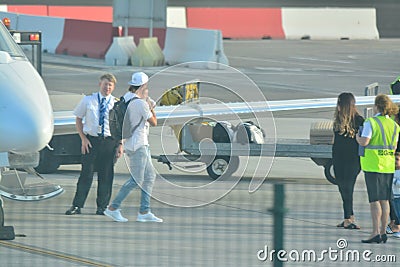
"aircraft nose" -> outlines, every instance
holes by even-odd
[[[50,100],[42,99],[44,100],[40,106],[35,105],[33,104],[18,108],[14,106],[8,109],[8,122],[11,127],[5,128],[6,132],[5,135],[1,134],[1,136],[6,136],[8,150],[15,152],[33,152],[41,150],[50,140],[53,132],[52,120],[53,121],[51,106],[45,104]]]
[[[0,99],[0,152],[12,151],[17,153],[28,152],[36,152],[42,149],[51,139],[53,132],[53,113],[49,98],[44,84],[40,77],[37,73],[29,71],[25,73],[24,79],[19,78],[20,73],[10,71],[10,68],[8,68],[7,82],[1,82]]]

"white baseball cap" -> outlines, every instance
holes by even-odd
[[[132,75],[132,80],[127,83],[130,85],[137,86],[141,86],[147,83],[149,79],[149,77],[143,72],[137,72]]]

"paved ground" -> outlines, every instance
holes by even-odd
[[[62,166],[56,174],[44,175],[47,181],[62,185],[65,190],[65,194],[46,201],[25,203],[5,199],[6,225],[14,225],[17,234],[24,235],[12,241],[0,241],[0,266],[273,266],[275,262],[270,262],[270,254],[275,248],[273,241],[274,218],[268,210],[274,207],[274,184],[284,182],[285,192],[284,247],[288,261],[283,265],[298,266],[365,266],[394,266],[400,255],[399,240],[390,237],[387,244],[362,244],[360,240],[368,237],[371,227],[369,208],[363,175],[359,176],[354,194],[356,218],[362,230],[345,230],[334,227],[342,220],[341,203],[337,188],[324,180],[322,168],[317,166],[309,159],[278,158],[274,162],[267,181],[254,193],[250,194],[247,189],[254,172],[255,163],[252,159],[240,182],[230,191],[234,177],[214,184],[204,171],[190,174],[175,169],[170,172],[166,166],[154,163],[160,175],[156,186],[157,200],[153,201],[153,211],[166,221],[161,224],[145,224],[135,222],[139,195],[136,190],[124,203],[123,212],[130,221],[124,224],[112,222],[104,216],[95,216],[95,182],[81,216],[65,216],[64,212],[70,206],[79,172],[79,165]],[[225,48],[233,66],[240,69],[261,84],[261,91],[277,99],[310,97],[334,96],[344,88],[360,95],[365,84],[376,81],[387,84],[395,74],[397,51],[395,41],[372,44],[380,48],[368,50],[371,44],[356,42],[330,44],[322,42],[299,43],[285,42],[228,42]],[[76,93],[83,88],[89,92],[96,89],[94,82],[103,70],[111,70],[116,72],[120,81],[128,80],[134,67],[115,68],[106,66],[97,60],[47,56],[44,70],[46,83],[51,91]],[[279,138],[307,138],[311,121],[332,118],[331,110],[322,114],[306,113],[277,116],[277,132]],[[118,161],[113,193],[117,191],[127,178],[127,171],[122,160]],[[261,164],[255,176],[261,179],[269,168],[269,164]],[[304,56],[297,55],[297,64],[311,62],[307,67],[293,68],[293,58],[297,51]],[[220,196],[218,200],[199,207],[185,207],[214,198]],[[265,56],[266,43],[275,51],[272,56],[275,60]],[[158,150],[157,138],[152,134],[153,151]],[[348,58],[348,63],[335,59],[333,54]],[[180,186],[171,189],[165,181]],[[314,90],[323,84],[330,84],[320,90]],[[366,68],[373,65],[377,66],[374,71]],[[382,258],[391,263],[376,262]],[[118,90],[122,93],[125,88],[123,84]],[[185,193],[187,188],[193,189],[189,194]],[[253,64],[257,56],[260,60]]]
[[[153,211],[166,221],[161,224],[146,224],[134,222],[139,195],[137,191],[128,197],[122,211],[130,221],[126,223],[115,223],[104,217],[94,215],[96,182],[94,183],[82,215],[74,216],[63,215],[70,203],[74,193],[76,180],[79,174],[79,166],[74,165],[61,167],[57,174],[45,175],[47,181],[62,185],[65,190],[65,194],[43,202],[25,203],[5,200],[6,214],[6,224],[14,225],[17,234],[26,235],[9,242],[0,242],[0,256],[4,266],[206,266],[274,266],[268,257],[264,262],[266,254],[258,251],[268,248],[268,254],[274,249],[273,236],[273,216],[268,210],[274,207],[274,184],[284,182],[285,190],[285,206],[287,210],[284,221],[284,247],[287,252],[304,254],[307,260],[290,261],[286,265],[305,266],[341,266],[349,263],[341,259],[331,260],[343,253],[356,253],[361,257],[359,261],[350,260],[352,266],[360,266],[366,263],[361,254],[368,249],[372,252],[371,258],[380,255],[392,255],[399,258],[399,240],[390,238],[387,244],[364,245],[359,241],[368,236],[370,229],[370,218],[365,185],[361,174],[358,180],[354,196],[356,217],[362,230],[347,230],[335,228],[335,224],[341,221],[341,209],[339,195],[336,187],[328,183],[323,177],[322,168],[317,166],[309,159],[299,159],[277,158],[273,165],[268,179],[255,193],[249,194],[248,188],[254,165],[251,166],[237,186],[227,194],[226,187],[229,181],[205,190],[200,189],[212,182],[204,171],[197,174],[188,175],[176,170],[170,171],[158,163],[154,163],[163,178],[174,184],[197,189],[189,196],[184,195],[183,189],[171,189],[167,187],[156,187],[157,195],[162,201],[153,201]],[[215,195],[225,195],[221,199],[200,207],[185,208],[172,206],[176,203],[197,203]],[[123,161],[119,161],[117,165],[118,172],[114,185],[114,193],[123,184],[127,176]],[[302,134],[294,136],[287,126],[294,122],[289,119],[279,119],[280,135],[295,138],[303,138]],[[338,249],[337,242],[348,245],[343,250]],[[332,250],[330,258],[328,254],[323,254],[324,250]],[[307,125],[308,119],[298,122]],[[267,171],[262,166],[259,171]],[[378,265],[390,266],[394,263]],[[307,131],[304,126],[301,134]],[[168,201],[171,205],[163,204]]]
[[[95,182],[82,215],[74,216],[62,215],[68,207],[74,193],[76,180],[79,174],[79,166],[64,166],[57,174],[45,175],[47,181],[63,185],[65,194],[43,202],[26,203],[5,200],[6,224],[14,225],[17,234],[26,235],[9,242],[0,242],[0,253],[3,266],[204,266],[273,266],[270,260],[261,261],[267,254],[256,254],[267,247],[269,253],[274,249],[273,236],[273,216],[268,210],[274,207],[274,184],[284,182],[285,186],[285,205],[287,209],[284,221],[284,247],[286,251],[296,251],[307,256],[313,250],[321,262],[314,262],[313,253],[310,259],[287,263],[296,266],[341,266],[349,263],[333,257],[356,250],[360,258],[366,249],[372,252],[371,258],[380,255],[392,255],[399,258],[399,240],[390,238],[387,244],[361,245],[360,240],[368,236],[370,229],[370,218],[365,187],[362,175],[358,179],[354,196],[356,217],[362,230],[347,230],[335,228],[335,224],[341,221],[341,209],[339,195],[336,187],[330,184],[323,178],[322,169],[307,159],[288,159],[280,158],[273,164],[270,177],[253,195],[248,192],[250,176],[248,172],[238,185],[221,199],[201,207],[185,208],[168,205],[158,201],[153,201],[153,211],[166,221],[161,224],[146,224],[134,222],[139,195],[137,191],[128,197],[122,211],[130,221],[126,223],[115,223],[104,217],[94,215],[95,207]],[[190,196],[184,196],[181,190],[157,187],[157,196],[171,203],[197,203],[214,194],[225,194],[225,186],[201,190],[202,186],[208,185],[211,181],[204,172],[194,175],[183,175],[176,171],[168,172],[165,167],[156,165],[162,176],[172,183],[198,189]],[[127,177],[122,162],[118,163],[119,172],[114,183],[114,193],[118,190]],[[362,266],[367,262],[361,258],[360,262],[350,260],[352,266]],[[338,249],[337,242],[348,245],[343,250]],[[338,250],[330,255],[321,253],[325,250]]]

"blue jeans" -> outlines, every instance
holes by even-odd
[[[143,146],[133,152],[129,151],[126,152],[129,158],[130,164],[130,169],[131,177],[124,184],[119,191],[117,195],[112,202],[111,206],[116,209],[120,207],[122,202],[128,195],[131,191],[140,185],[141,191],[141,200],[139,212],[143,213],[147,213],[150,209],[150,202],[151,194],[156,175],[154,168],[151,161],[151,155],[150,151],[149,146]]]

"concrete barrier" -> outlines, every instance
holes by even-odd
[[[379,34],[376,25],[376,12],[374,8],[282,8],[282,16],[283,28],[287,39],[300,39],[302,38],[321,39],[379,39]]]
[[[105,56],[105,59],[106,65],[115,66],[124,66],[128,65],[128,62],[130,62],[130,58],[136,48],[136,46],[134,42],[134,37],[132,36],[128,36],[124,37],[113,37],[113,42],[107,52]]]
[[[63,37],[61,42],[56,49],[56,54],[63,54],[75,56],[80,56],[92,58],[98,58],[103,59],[113,40],[113,36],[118,34],[113,34],[117,29],[112,27],[111,23],[76,20],[66,19],[65,22]]]
[[[186,8],[184,7],[168,7],[167,10],[167,27],[184,28],[188,27],[187,26],[186,13]]]
[[[139,41],[140,41],[141,38],[148,38],[149,36],[149,29],[147,28],[139,28],[129,27],[128,30],[128,36],[134,36],[135,38],[136,44],[138,47],[139,43],[136,42]],[[153,28],[153,37],[157,37],[159,45],[163,50],[165,43],[166,28]]]
[[[11,21],[11,28],[16,30],[37,31],[42,31],[42,50],[50,53],[65,54],[76,56],[81,56],[93,58],[104,58],[113,42],[113,36],[118,36],[118,28],[112,27],[112,23],[80,20],[75,20],[44,16],[39,16],[23,15],[7,12],[0,12],[0,18],[8,17]],[[149,29],[145,28],[128,28],[128,34],[137,38],[144,38],[149,36]],[[156,28],[153,31],[153,35],[157,37],[161,48],[164,48],[166,29]],[[126,50],[128,60],[136,46],[135,42],[128,50],[129,44],[125,43],[123,46]],[[116,57],[122,62],[125,60],[121,58],[125,52]]]
[[[42,51],[52,53],[54,54],[57,47],[61,41],[63,36],[64,24],[65,19],[62,18],[50,17],[34,16],[24,15],[19,15],[18,24],[18,30],[25,31],[42,31]]]
[[[192,29],[188,28],[187,29],[179,28],[167,28],[166,41],[164,50],[165,60],[167,64],[172,65],[189,62],[198,61],[208,61],[220,63],[227,65],[229,64],[228,60],[224,52],[221,31],[215,30]]]
[[[139,44],[133,53],[131,57],[131,62],[133,66],[146,67],[156,66],[160,66],[164,64],[164,56],[160,47],[158,43],[158,37],[153,37],[151,38],[141,38]]]
[[[42,51],[51,53],[55,53],[56,48],[61,41],[64,27],[64,18],[46,17],[40,16],[22,15],[11,13],[1,12],[0,17],[7,17],[11,19],[11,28],[15,30],[22,31],[42,31]],[[27,47],[25,48],[29,50],[31,48]]]
[[[284,35],[281,18],[281,8],[187,8],[187,25],[191,28],[214,29],[221,30],[224,38],[233,38],[262,39],[260,38],[284,39]]]

